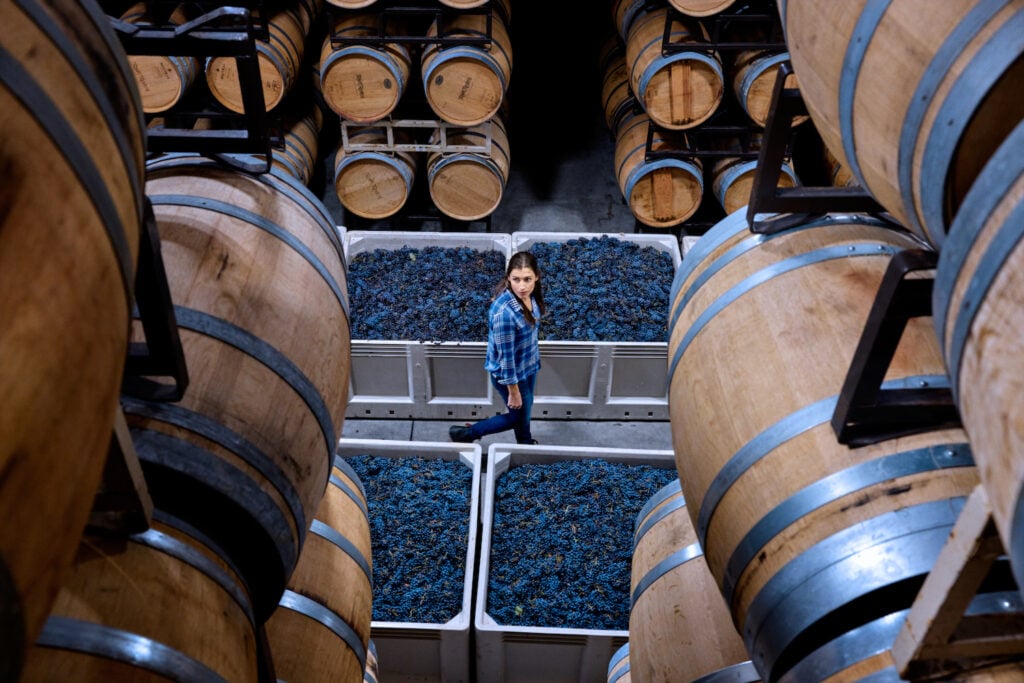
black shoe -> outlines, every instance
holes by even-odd
[[[530,441],[522,442],[521,441],[520,445],[539,445],[539,442],[535,439],[531,439]]]
[[[454,425],[449,428],[449,435],[451,440],[455,442],[466,443],[470,443],[474,441],[469,426]]]

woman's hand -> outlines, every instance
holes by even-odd
[[[509,389],[507,404],[510,409],[520,409],[523,405],[522,396],[517,385],[509,385],[508,389]]]

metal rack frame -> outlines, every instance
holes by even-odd
[[[390,152],[404,151],[419,152],[461,153],[466,152],[483,154],[489,157],[491,153],[492,137],[491,133],[492,125],[491,121],[487,121],[484,144],[478,145],[460,145],[448,143],[448,132],[452,130],[463,131],[469,128],[454,125],[444,121],[415,119],[388,119],[366,124],[341,119],[341,145],[343,150],[347,152],[369,151]],[[438,131],[439,139],[438,143],[423,143],[419,142],[409,143],[396,142],[395,129],[421,130],[425,129]],[[349,130],[379,128],[384,130],[387,138],[387,143],[352,143],[349,137]]]
[[[265,168],[246,168],[254,173],[269,171],[272,142],[281,145],[280,139],[273,140],[269,132],[269,119],[263,94],[256,45],[256,40],[268,40],[269,30],[263,0],[238,0],[233,7],[211,4],[202,15],[181,25],[167,24],[167,18],[174,5],[154,1],[153,7],[164,10],[155,19],[164,19],[159,26],[141,26],[110,16],[110,23],[128,55],[226,56],[235,58],[241,85],[244,113],[238,114],[206,109],[188,112],[180,111],[159,115],[166,120],[183,123],[204,118],[221,119],[244,125],[229,129],[196,130],[185,126],[158,126],[147,129],[147,150],[152,153],[179,152],[194,152],[202,154],[233,153],[263,154],[266,158]],[[157,115],[147,115],[147,120],[152,120]]]
[[[961,420],[949,387],[922,386],[917,388],[885,389],[880,388],[907,323],[911,318],[932,316],[931,297],[935,277],[926,272],[933,270],[937,262],[937,255],[933,250],[902,250],[892,258],[880,286],[838,398],[831,423],[839,443],[857,447],[919,432],[960,426]]]
[[[873,214],[887,221],[885,210],[871,194],[859,187],[816,187],[800,186],[789,188],[778,187],[782,164],[787,154],[793,132],[791,123],[796,117],[809,115],[798,89],[785,87],[786,80],[793,73],[791,64],[787,61],[778,66],[779,71],[767,120],[747,216],[751,231],[755,233],[770,234],[806,221],[809,216],[835,212],[864,213]],[[786,214],[772,218],[760,218],[761,214]]]
[[[146,400],[174,402],[182,398],[189,382],[188,372],[160,247],[160,239],[151,202],[147,195],[144,199],[144,217],[135,282],[135,297],[145,341],[131,343],[128,350],[121,390],[123,394]],[[172,384],[163,384],[152,377],[170,378]]]

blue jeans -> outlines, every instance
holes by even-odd
[[[518,382],[518,386],[522,401],[522,408],[510,409],[506,412],[479,421],[471,425],[470,430],[471,436],[475,439],[491,434],[513,429],[517,443],[522,444],[532,443],[533,439],[530,427],[531,416],[534,399],[536,373]],[[499,393],[507,407],[509,391],[507,386],[499,384],[491,375],[491,383]]]

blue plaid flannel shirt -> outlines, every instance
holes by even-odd
[[[502,385],[513,385],[539,371],[541,365],[538,339],[539,309],[535,300],[531,301],[537,324],[531,326],[526,320],[520,303],[512,293],[506,289],[492,303],[489,309],[488,344],[484,368]]]

